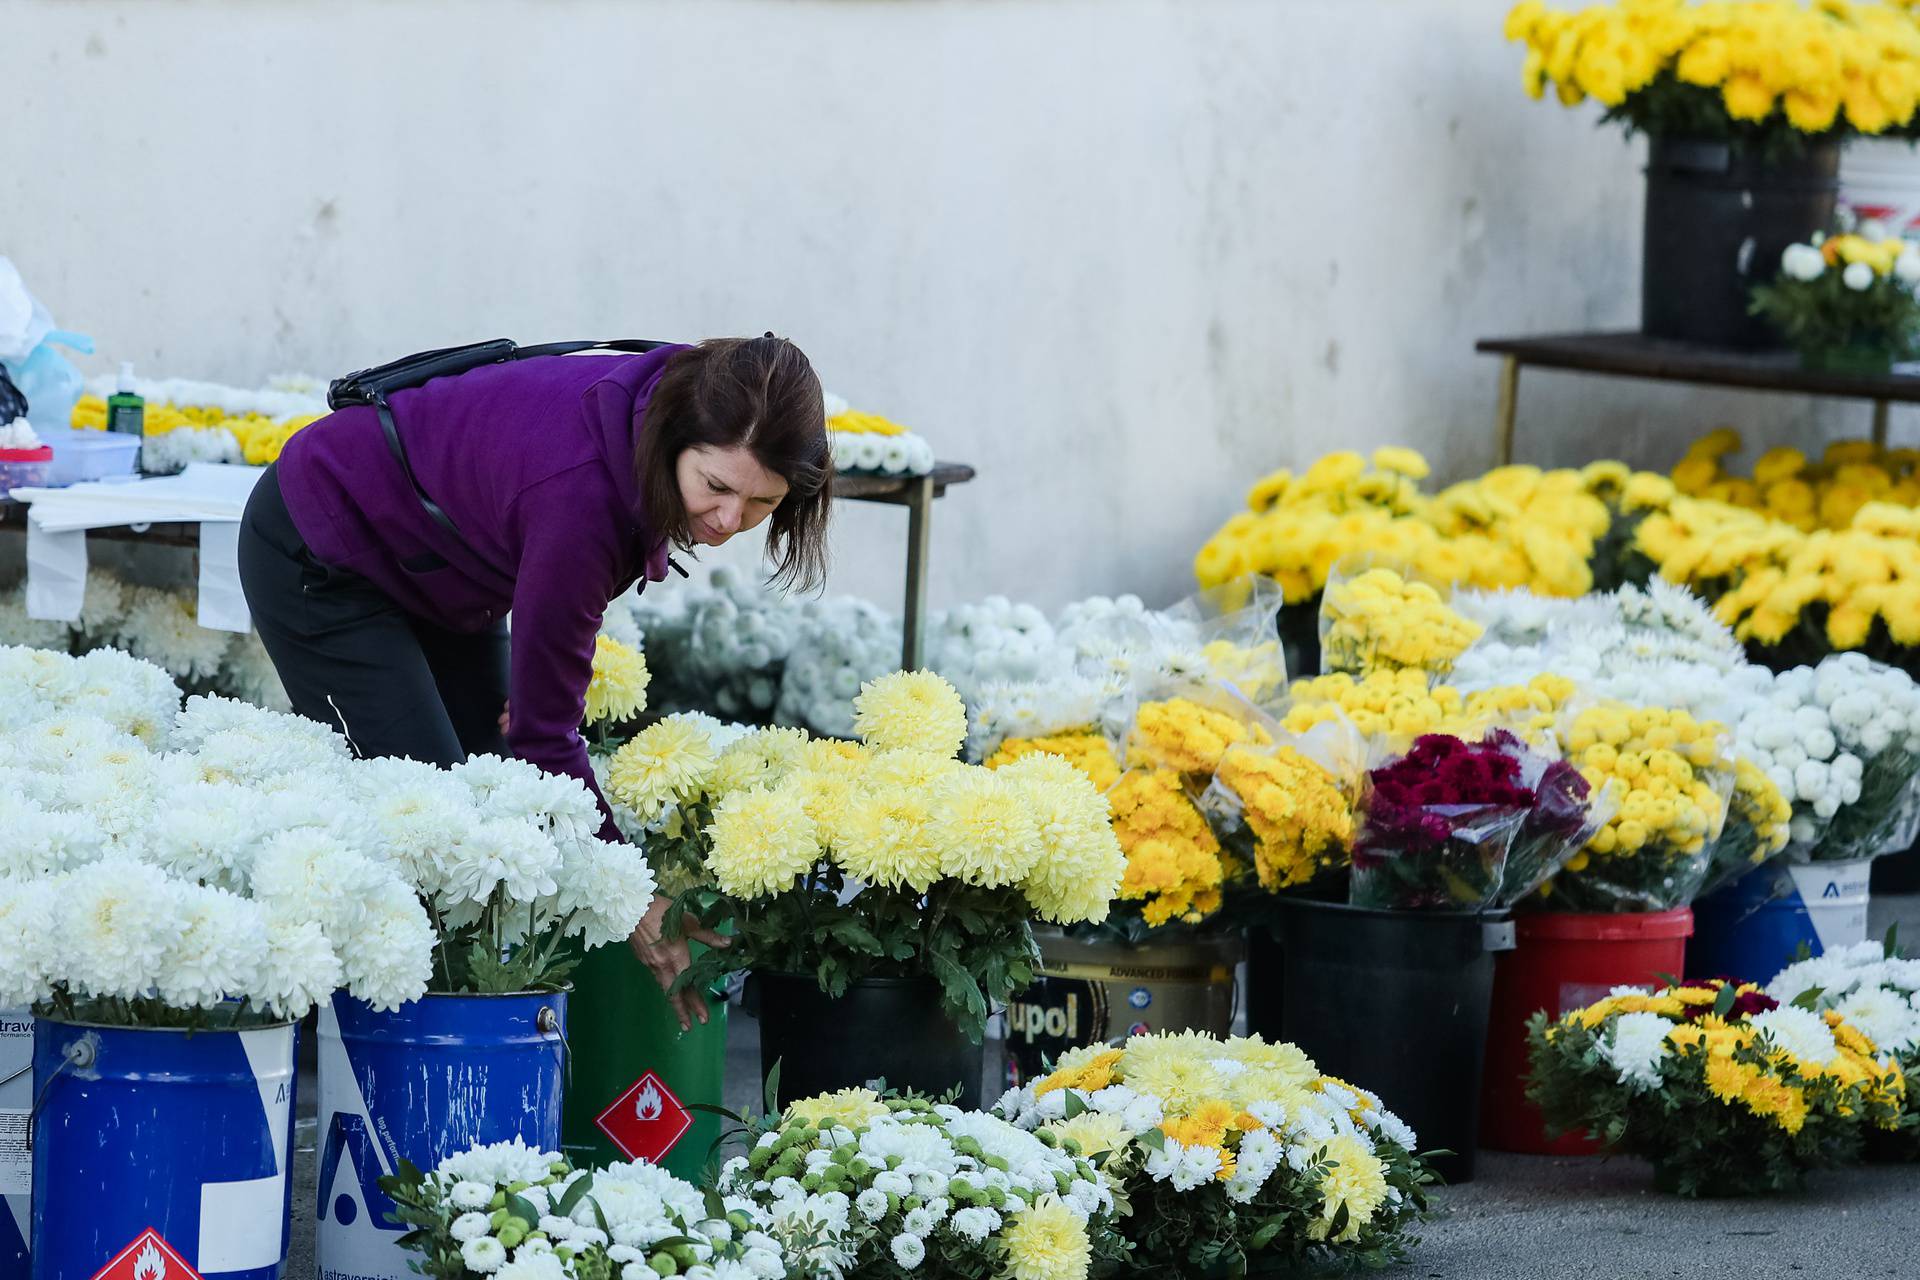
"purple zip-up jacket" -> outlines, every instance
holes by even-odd
[[[522,760],[582,780],[601,802],[604,839],[620,838],[595,781],[580,731],[597,633],[608,603],[639,580],[660,581],[667,572],[667,544],[648,521],[633,466],[643,412],[675,345],[636,356],[551,356],[487,366],[391,394],[390,405],[420,488],[446,512],[470,546],[464,546],[425,513],[388,446],[373,408],[340,409],[290,438],[276,472],[290,516],[312,554],[324,564],[362,575],[409,613],[456,632],[478,632],[512,612],[509,748]]]

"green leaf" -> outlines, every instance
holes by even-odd
[[[1883,943],[1883,954],[1885,959],[1895,959],[1900,958],[1900,951],[1898,941],[1898,920],[1890,923],[1885,935]]]
[[[1794,1007],[1810,1011],[1817,1011],[1819,1002],[1824,993],[1824,988],[1816,986],[1807,989],[1794,998],[1790,1003]]]
[[[1142,1148],[1156,1152],[1164,1152],[1166,1144],[1166,1138],[1162,1130],[1156,1128],[1147,1131],[1137,1136],[1136,1141]]]
[[[779,1114],[780,1109],[778,1104],[779,1088],[782,1060],[777,1058],[769,1070],[764,1084],[763,1099],[764,1114],[771,1116]]]
[[[1724,1019],[1732,1010],[1737,1000],[1737,993],[1733,985],[1729,984],[1721,987],[1715,999],[1714,1012],[1716,1016]]]
[[[570,1217],[582,1198],[588,1194],[592,1184],[592,1174],[589,1172],[572,1183],[568,1188],[556,1207],[555,1214],[560,1217]]]
[[[725,1203],[716,1188],[706,1187],[703,1193],[703,1200],[709,1219],[724,1219],[726,1215]]]
[[[540,1214],[533,1204],[520,1195],[509,1193],[506,1198],[506,1207],[511,1214],[525,1223],[528,1231],[537,1230]]]
[[[1677,988],[1682,985],[1680,980],[1672,974],[1662,971],[1656,971],[1654,975],[1667,989]]]
[[[1065,1090],[1064,1109],[1065,1119],[1071,1119],[1090,1110],[1089,1106],[1077,1091],[1072,1089]]]

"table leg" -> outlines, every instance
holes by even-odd
[[[903,621],[903,650],[901,664],[902,670],[918,670],[923,666],[927,604],[927,562],[930,543],[930,515],[934,499],[934,487],[931,475],[919,479],[909,492],[907,502],[909,517]]]
[[[1517,357],[1509,355],[1502,358],[1496,426],[1496,465],[1504,466],[1512,463],[1517,407],[1517,392],[1521,365]]]
[[[1874,405],[1872,423],[1872,441],[1878,447],[1884,449],[1887,443],[1889,426],[1890,404],[1884,400],[1875,400]]]

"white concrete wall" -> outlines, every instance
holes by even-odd
[[[1642,150],[1581,113],[1526,101],[1500,30],[1504,0],[32,0],[0,5],[0,242],[62,322],[101,339],[95,370],[129,357],[148,371],[250,383],[281,369],[330,373],[425,346],[482,337],[697,336],[776,329],[800,342],[839,393],[914,426],[982,476],[942,504],[935,525],[935,605],[999,591],[1052,605],[1086,593],[1134,590],[1162,602],[1188,589],[1190,555],[1260,472],[1338,447],[1410,442],[1455,478],[1490,462],[1495,366],[1471,352],[1475,336],[1636,322]],[[1868,412],[1541,374],[1522,390],[1521,452],[1530,460],[1568,463],[1604,453],[1664,466],[1699,429],[1732,419],[1767,437],[1803,439]],[[893,600],[902,514],[848,506],[839,516],[834,587]]]

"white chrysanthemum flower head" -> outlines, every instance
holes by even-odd
[[[74,994],[93,997],[139,998],[153,989],[178,919],[177,884],[157,868],[117,857],[89,864],[56,879],[50,925],[54,957],[49,972],[61,977]]]

